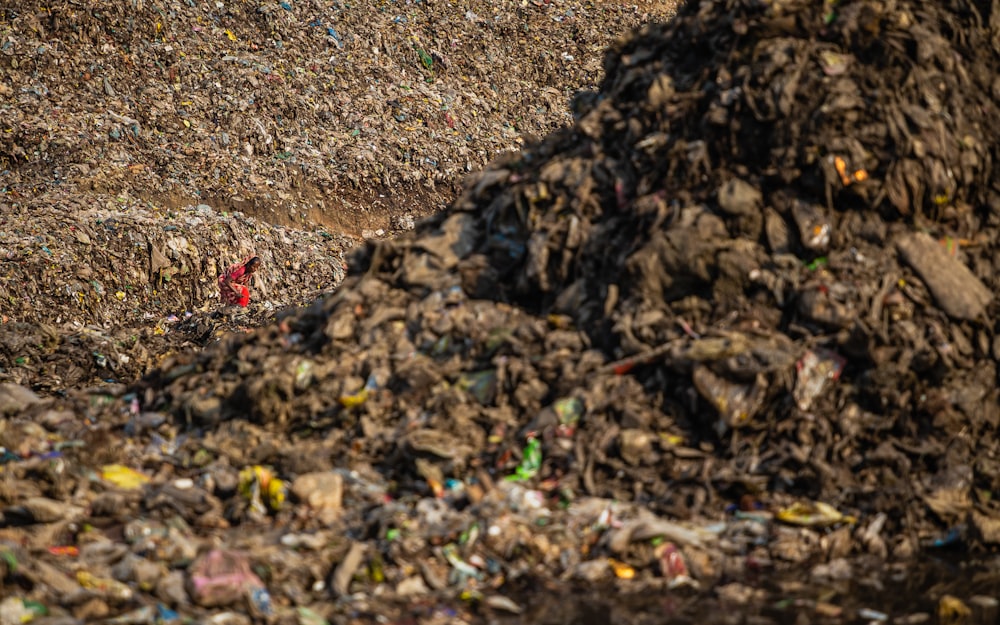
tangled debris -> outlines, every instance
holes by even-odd
[[[466,179],[464,193],[452,208],[397,239],[370,242],[352,258],[347,279],[334,295],[277,315],[276,323],[196,352],[174,354],[137,386],[54,402],[7,385],[3,444],[57,452],[55,461],[26,452],[5,466],[10,482],[31,486],[5,492],[4,523],[46,532],[53,547],[78,549],[83,568],[50,550],[29,561],[17,545],[29,530],[11,529],[1,582],[36,592],[78,619],[161,612],[229,622],[475,619],[525,613],[516,591],[561,582],[661,597],[693,597],[722,622],[736,611],[768,623],[796,614],[843,621],[929,621],[996,620],[996,598],[937,586],[927,604],[859,606],[852,584],[876,588],[888,578],[905,579],[916,556],[949,547],[971,552],[1000,542],[996,332],[996,115],[991,96],[998,63],[992,16],[977,3],[742,1],[687,3],[671,23],[647,28],[610,51],[601,92],[579,98],[576,123]]]

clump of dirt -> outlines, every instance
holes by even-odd
[[[125,594],[107,579],[150,589],[173,611],[203,618],[223,603],[241,618],[485,619],[524,612],[516,592],[572,584],[666,597],[653,610],[689,600],[728,623],[726,615],[786,603],[832,620],[888,619],[851,595],[850,583],[874,586],[882,575],[903,578],[920,554],[947,547],[966,555],[1000,542],[997,367],[996,312],[996,109],[990,100],[999,59],[993,13],[977,3],[741,1],[687,3],[668,24],[649,27],[611,49],[601,90],[578,97],[575,123],[467,178],[459,201],[401,238],[369,242],[350,258],[348,277],[333,295],[278,313],[274,324],[169,358],[137,385],[75,394],[62,403],[41,401],[21,387],[5,387],[6,440],[58,440],[66,472],[16,464],[30,488],[3,494],[5,523],[49,524],[62,543],[90,544],[93,578],[76,577],[107,608]],[[996,608],[974,596],[934,596],[942,619]],[[45,576],[46,558],[20,574],[54,598],[63,580]],[[109,557],[120,527],[135,542]],[[90,519],[105,532],[80,531],[77,520]]]

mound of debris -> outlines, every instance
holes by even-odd
[[[689,4],[671,24],[650,29],[619,46],[608,58],[608,80],[575,127],[471,177],[455,209],[423,225],[416,236],[368,246],[341,292],[248,342],[205,355],[200,376],[176,376],[168,367],[159,403],[183,412],[211,386],[216,410],[195,420],[202,426],[243,418],[265,425],[279,422],[288,434],[320,427],[409,489],[431,475],[464,480],[476,466],[511,469],[527,440],[537,436],[547,454],[539,475],[575,492],[634,500],[681,518],[718,511],[741,496],[818,498],[863,515],[887,514],[886,530],[904,552],[960,523],[971,523],[975,540],[997,540],[992,492],[1000,486],[993,446],[998,421],[993,306],[996,216],[992,128],[997,120],[990,89],[997,58],[973,5],[762,4]]]
[[[5,494],[8,524],[88,520],[93,526],[122,528],[131,543],[112,558],[110,544],[121,534],[79,530],[67,523],[48,535],[87,544],[94,565],[76,580],[108,605],[135,607],[112,582],[150,589],[172,611],[204,617],[223,604],[243,618],[435,618],[440,612],[415,598],[448,598],[482,614],[520,612],[508,594],[542,577],[594,585],[613,581],[618,591],[679,592],[678,587],[714,588],[704,606],[762,603],[768,595],[748,586],[761,571],[776,575],[806,568],[815,589],[786,584],[784,599],[830,618],[885,620],[885,613],[848,611],[847,581],[863,583],[886,559],[908,561],[924,549],[1000,543],[997,360],[994,16],[974,2],[688,2],[672,23],[647,29],[612,50],[601,92],[579,98],[577,123],[469,178],[461,200],[410,236],[368,244],[336,294],[198,354],[175,354],[134,389],[96,401],[95,396],[70,397],[71,410],[89,416],[92,426],[7,388],[9,404],[23,408],[5,431],[60,442],[61,461],[74,471],[40,471],[32,489]],[[940,596],[939,614],[972,613],[961,597]],[[54,511],[51,502],[73,491],[78,508]],[[25,576],[41,580],[50,557],[29,566]],[[62,601],[79,618],[85,601]]]

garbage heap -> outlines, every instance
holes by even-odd
[[[400,239],[371,242],[352,258],[349,276],[336,294],[199,354],[178,354],[122,397],[74,399],[95,425],[39,417],[52,436],[85,442],[62,450],[67,462],[95,468],[86,514],[125,522],[133,560],[164,556],[168,568],[145,582],[159,600],[183,612],[219,605],[207,592],[229,580],[240,613],[269,614],[292,605],[329,616],[389,611],[392,597],[459,596],[488,610],[519,611],[522,607],[499,593],[538,576],[642,589],[719,584],[719,600],[748,601],[754,571],[775,572],[830,561],[812,580],[843,579],[942,545],[987,546],[1000,542],[997,367],[1000,349],[994,326],[998,224],[994,88],[998,67],[992,16],[973,2],[688,2],[670,24],[648,28],[611,50],[601,91],[580,99],[577,123],[469,178],[457,204]],[[39,473],[39,499],[56,497],[70,477]],[[132,562],[95,569],[128,583],[139,579]],[[249,550],[258,566],[254,573],[222,548]],[[186,594],[166,585],[186,579]]]
[[[458,177],[484,165],[501,152],[519,149],[524,134],[541,136],[572,121],[565,102],[580,88],[596,86],[601,78],[601,52],[620,34],[652,19],[667,19],[675,2],[537,2],[469,0],[460,4],[396,1],[352,3],[308,0],[237,2],[150,0],[111,4],[94,0],[54,0],[43,5],[0,7],[0,91],[4,124],[0,137],[0,190],[27,198],[52,189],[131,196],[175,207],[203,203],[298,227],[317,221],[345,229],[387,228],[390,215],[371,215],[385,205],[400,212],[436,210],[452,199]]]

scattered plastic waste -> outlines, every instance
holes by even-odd
[[[552,406],[555,411],[559,421],[557,432],[558,435],[566,437],[572,437],[578,426],[585,409],[583,401],[576,397],[558,399]]]
[[[461,559],[458,553],[457,547],[453,544],[448,544],[441,549],[444,556],[449,563],[460,576],[467,578],[477,579],[481,579],[485,576],[481,571]]]
[[[137,489],[149,483],[150,479],[149,477],[135,470],[125,466],[117,464],[112,464],[103,466],[100,474],[102,479],[120,488],[127,489]]]
[[[809,410],[816,399],[830,383],[838,380],[845,365],[846,360],[830,350],[820,349],[814,349],[807,352],[796,364],[797,377],[794,392],[796,403],[801,410]]]
[[[17,596],[9,596],[0,602],[0,624],[5,625],[17,625],[30,622],[38,616],[44,616],[47,612],[44,607]]]
[[[843,514],[831,505],[818,501],[816,502],[798,502],[786,508],[779,510],[776,514],[777,519],[789,524],[811,527],[821,527],[844,523],[852,524],[857,521],[854,517]]]
[[[270,600],[266,593],[264,583],[251,569],[249,561],[243,554],[227,550],[213,549],[200,557],[192,563],[189,571],[188,590],[193,601],[199,605],[206,607],[228,606],[249,598],[254,606],[270,608]]]
[[[254,465],[240,470],[238,488],[241,495],[249,501],[252,509],[259,514],[264,514],[269,511],[274,512],[280,511],[287,497],[288,488],[284,481],[275,477],[269,468],[258,465]]]
[[[133,596],[133,591],[128,585],[111,578],[98,577],[85,570],[81,570],[76,573],[76,580],[83,588],[94,591],[111,599],[118,601],[129,601]]]
[[[530,437],[527,442],[523,450],[522,460],[517,467],[514,474],[506,476],[505,479],[509,481],[526,481],[535,477],[541,468],[542,460],[541,442],[536,437]]]
[[[661,575],[668,580],[668,588],[674,588],[687,585],[697,587],[697,582],[690,575],[682,553],[676,545],[670,542],[665,542],[656,547],[655,552],[659,560]]]
[[[940,548],[952,547],[959,544],[964,540],[964,536],[968,528],[963,524],[950,528],[942,537],[934,538],[931,542],[931,547]]]
[[[636,574],[636,570],[630,565],[624,562],[619,561],[609,557],[608,562],[617,578],[627,580],[635,579]]]
[[[469,392],[480,403],[485,405],[490,403],[496,391],[496,372],[493,370],[487,370],[469,374],[463,373],[456,382],[456,386],[461,390]]]

